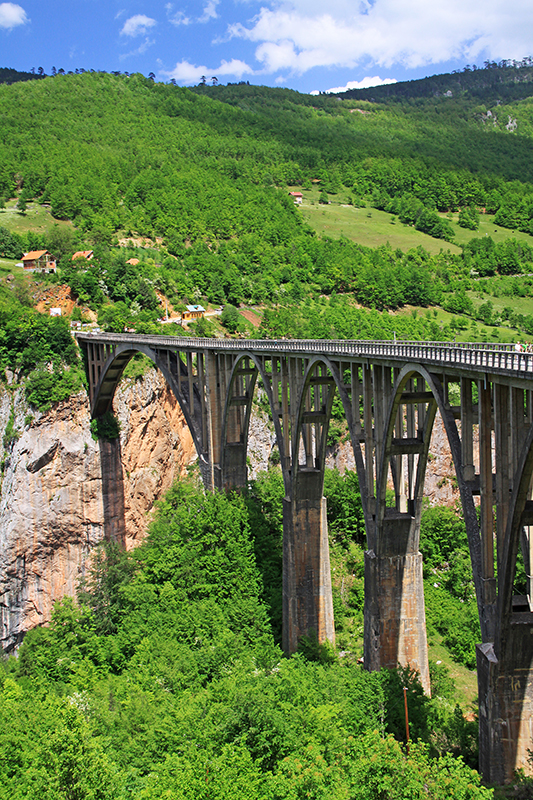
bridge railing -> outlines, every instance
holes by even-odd
[[[533,353],[518,351],[515,345],[491,343],[430,342],[389,340],[304,340],[286,339],[270,340],[250,339],[244,340],[142,335],[136,334],[98,334],[76,333],[77,341],[142,344],[150,346],[190,350],[236,351],[243,350],[259,352],[294,354],[320,354],[351,357],[377,358],[430,363],[441,366],[471,367],[477,370],[493,370],[511,373],[533,374]]]

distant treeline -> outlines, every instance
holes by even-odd
[[[462,70],[418,79],[362,89],[353,89],[337,94],[338,97],[382,102],[392,99],[402,100],[420,98],[428,98],[442,96],[449,92],[454,96],[466,94],[479,99],[499,100],[509,102],[523,98],[531,95],[533,76],[533,58],[530,56],[520,61],[510,60],[503,60],[499,62],[485,61],[483,67],[467,65]]]
[[[17,82],[38,79],[45,77],[44,72],[38,73],[34,72],[19,71],[9,68],[0,68],[0,84],[7,84],[9,85]]]

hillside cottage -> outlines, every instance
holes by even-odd
[[[183,310],[182,319],[184,321],[188,321],[198,319],[204,317],[205,310],[202,306],[198,305],[188,305],[184,311]]]
[[[92,260],[93,256],[93,251],[91,250],[89,251],[78,251],[74,253],[72,257],[72,261],[75,261],[77,259],[82,259],[82,258],[88,261]]]
[[[31,251],[24,254],[22,260],[23,268],[28,271],[51,272],[56,272],[56,259],[46,250],[39,250],[37,251]]]
[[[301,204],[303,200],[303,194],[300,192],[291,191],[289,194],[293,199],[296,204]]]

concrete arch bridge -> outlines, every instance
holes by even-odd
[[[254,390],[259,380],[269,398],[285,485],[283,565],[283,646],[286,652],[294,651],[301,636],[315,630],[320,640],[335,640],[325,501],[323,494],[326,442],[334,395],[339,394],[349,431],[359,478],[367,535],[365,563],[365,665],[369,670],[409,663],[419,671],[425,690],[430,691],[419,532],[431,430],[438,410],[442,417],[454,464],[468,537],[482,636],[477,652],[479,694],[481,771],[486,779],[498,783],[510,780],[516,767],[527,767],[528,748],[533,748],[533,588],[531,576],[526,597],[512,596],[517,553],[522,550],[526,573],[530,576],[533,551],[533,356],[503,345],[364,341],[224,340],[114,334],[76,334],[86,358],[92,414],[97,417],[111,408],[114,392],[129,359],[138,352],[146,354],[162,372],[180,404],[197,448],[204,483],[207,489],[239,487],[247,484],[247,439]],[[386,505],[386,487],[394,485],[394,506]]]

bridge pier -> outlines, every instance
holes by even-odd
[[[220,471],[220,485],[216,488],[222,488],[228,491],[232,489],[241,489],[247,487],[248,474],[246,458],[247,454],[247,448],[246,444],[236,443],[226,443],[223,449],[223,464]]]
[[[300,485],[303,477],[308,489],[303,496],[297,492],[295,499],[284,498],[283,507],[283,623],[282,646],[286,653],[294,653],[302,636],[316,633],[319,643],[330,641],[333,645],[335,639],[326,506],[326,500],[322,495],[322,481],[317,473],[307,475],[299,473]]]
[[[383,535],[379,541],[390,544],[379,556],[372,550],[365,552],[365,603],[364,650],[365,668],[371,670],[383,668],[394,669],[400,664],[404,666],[408,665],[417,671],[426,694],[430,695],[430,686],[423,586],[422,555],[412,549],[399,553],[393,543],[408,542],[412,519],[398,513],[398,519],[386,519],[383,524],[389,535]]]
[[[528,774],[532,772],[530,755],[533,747],[533,614],[529,612],[515,614],[504,635],[503,647],[498,659],[492,643],[477,645],[477,659],[479,702],[479,738],[480,768],[486,781],[497,784],[510,783],[513,779],[514,771],[522,766]]]

